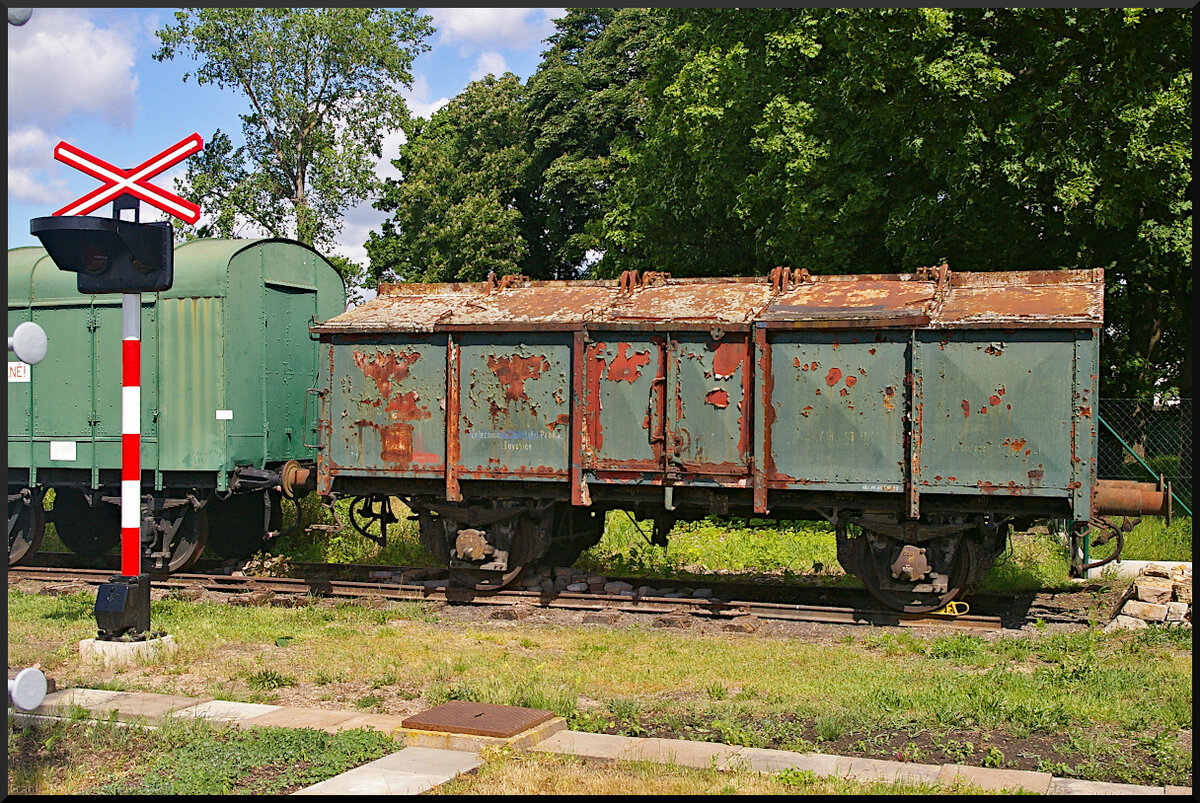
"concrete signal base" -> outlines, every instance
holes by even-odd
[[[141,641],[106,641],[93,638],[79,641],[80,658],[100,661],[107,667],[132,665],[140,660],[177,649],[177,645],[172,635],[165,635],[160,637],[154,637]]]

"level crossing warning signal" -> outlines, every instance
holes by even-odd
[[[54,216],[72,216],[85,215],[124,194],[129,194],[191,224],[195,224],[200,218],[200,207],[149,182],[148,180],[203,149],[203,140],[196,132],[129,171],[118,168],[64,141],[59,142],[54,151],[54,158],[78,169],[104,182],[103,186],[53,213]]]

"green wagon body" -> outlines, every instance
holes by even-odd
[[[175,281],[170,291],[142,294],[141,434],[144,493],[173,488],[227,488],[238,467],[267,468],[290,460],[311,461],[315,454],[315,404],[307,390],[317,384],[317,345],[307,332],[311,320],[331,318],[345,309],[345,284],[331,264],[309,247],[283,239],[240,240],[207,239],[178,244],[175,249]],[[11,356],[8,392],[8,467],[10,487],[68,485],[94,489],[118,483],[121,464],[121,295],[82,296],[76,289],[76,275],[59,270],[42,248],[26,247],[9,250],[9,331],[22,321],[36,321],[47,333],[49,348],[42,363],[16,372],[30,381],[15,381]]]

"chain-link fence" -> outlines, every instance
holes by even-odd
[[[1098,426],[1098,477],[1105,479],[1132,479],[1149,481],[1161,475],[1172,484],[1175,495],[1191,509],[1192,505],[1192,399],[1183,399],[1160,405],[1134,399],[1101,398],[1100,415],[1107,426]]]

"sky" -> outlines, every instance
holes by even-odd
[[[238,115],[249,110],[243,94],[181,80],[196,63],[185,55],[160,63],[151,58],[159,44],[154,32],[174,22],[174,9],[35,8],[24,26],[8,25],[8,248],[41,244],[29,231],[29,219],[49,215],[100,186],[100,181],[53,158],[53,149],[61,140],[117,167],[130,169],[196,132],[207,140],[217,128],[239,140],[241,127]],[[413,115],[428,117],[472,81],[487,75],[511,71],[525,82],[536,68],[555,19],[566,9],[518,8],[423,8],[437,31],[426,41],[432,48],[415,59],[412,86],[401,90]],[[347,211],[336,252],[366,265],[365,240],[386,216],[366,202]],[[396,157],[403,134],[390,131],[384,139],[380,176],[399,175],[389,160]],[[187,167],[185,161],[149,180],[167,191]],[[140,213],[142,221],[167,219],[165,214],[143,202]],[[111,217],[111,204],[90,214]],[[257,237],[261,233],[248,229],[240,236]]]

